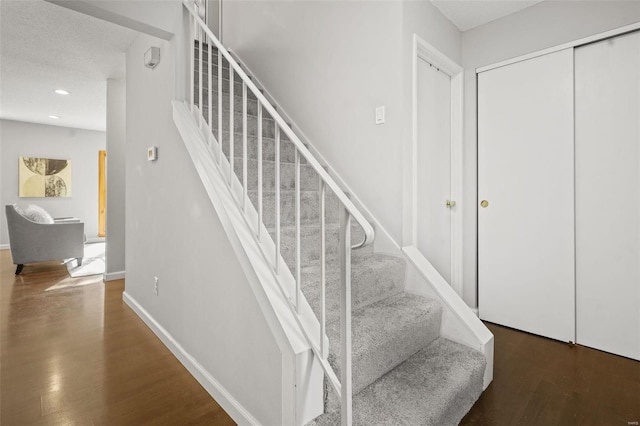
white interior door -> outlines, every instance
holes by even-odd
[[[580,47],[575,49],[576,199],[576,269],[577,343],[628,357],[640,359],[640,33],[636,32]]]
[[[568,49],[483,72],[478,75],[478,200],[489,203],[478,207],[478,282],[479,312],[481,319],[564,341],[575,341],[574,211],[573,130],[573,51]]]
[[[451,249],[452,222],[451,209],[446,203],[451,200],[451,77],[422,59],[418,59],[417,70],[417,112],[417,197],[416,201],[417,215],[416,243],[419,250],[447,282],[451,283],[452,270]]]

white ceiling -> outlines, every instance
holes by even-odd
[[[106,120],[106,79],[111,78],[123,78],[125,61],[124,53],[138,33],[134,31],[40,0],[0,0],[0,118],[53,125],[104,131]],[[54,89],[66,89],[71,95],[63,96],[54,93]],[[48,115],[59,115],[60,120],[50,119]]]
[[[455,25],[462,31],[468,30],[508,15],[536,4],[544,0],[431,0],[434,5]]]
[[[124,76],[124,53],[137,35],[135,31],[40,0],[0,0],[0,118],[62,126],[104,131],[106,123],[106,79],[111,78],[120,78]],[[536,4],[542,0],[432,0],[433,4],[462,31],[470,29]],[[60,88],[72,93],[67,96],[56,95],[53,91]],[[59,120],[51,119],[48,115],[61,116]]]

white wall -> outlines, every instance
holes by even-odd
[[[239,1],[223,3],[223,29],[224,43],[238,54],[316,148],[400,246],[402,231],[404,142],[411,139],[411,64],[412,38],[414,31],[457,61],[461,59],[460,32],[428,1],[300,1]],[[374,125],[375,107],[386,105],[386,124]]]
[[[107,156],[106,161],[107,166],[106,235],[106,266],[105,271],[107,280],[121,278],[125,267],[125,189],[126,181],[125,177],[126,103],[125,81],[110,79],[107,82],[107,100],[106,133]]]
[[[477,255],[476,247],[477,229],[477,195],[476,75],[474,70],[479,67],[565,43],[632,23],[640,21],[640,2],[634,1],[544,1],[532,7],[463,33],[463,63],[465,70],[465,101],[464,180],[465,194],[464,201],[466,206],[464,222],[464,300],[471,306],[476,306],[477,288],[477,277],[476,273]]]
[[[171,102],[174,98],[174,43],[141,35],[132,44],[127,54],[126,109],[126,293],[133,298],[214,378],[254,416],[264,424],[281,424],[282,400],[282,357],[277,344],[260,310],[246,278],[173,122]],[[142,61],[143,54],[152,45],[161,47],[161,63],[153,70],[144,67]],[[158,161],[147,162],[147,146],[158,146]],[[159,277],[159,295],[154,295],[154,277]]]
[[[236,52],[305,134],[313,145],[392,235],[400,235],[402,200],[402,128],[403,124],[401,48],[402,3],[392,1],[358,2],[348,1],[232,1],[223,4],[223,32],[225,44]],[[376,106],[386,105],[386,124],[376,126],[374,120]]]
[[[98,151],[106,148],[106,137],[104,132],[38,124],[7,120],[0,120],[1,184],[0,198],[3,211],[1,217],[0,230],[0,245],[9,244],[4,205],[16,203],[24,207],[30,204],[40,205],[54,217],[74,216],[80,218],[85,223],[85,233],[88,238],[96,237],[98,232]],[[72,174],[72,196],[67,198],[19,198],[18,193],[18,160],[19,156],[25,156],[66,159],[71,160]]]

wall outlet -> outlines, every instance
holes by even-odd
[[[156,296],[160,295],[159,294],[159,281],[158,277],[154,277],[154,291]]]

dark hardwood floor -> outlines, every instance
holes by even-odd
[[[25,425],[228,425],[234,423],[227,415],[146,326],[122,301],[123,281],[102,282],[101,277],[70,278],[63,266],[55,262],[26,266],[22,275],[15,277],[9,251],[0,249],[0,424],[4,426]],[[462,425],[637,425],[640,420],[640,362],[579,346],[571,347],[565,344],[492,324],[487,324],[495,336],[495,362],[494,381],[463,420]]]
[[[122,302],[123,280],[102,283],[102,276],[71,279],[60,261],[25,266],[22,275],[15,277],[9,250],[0,250],[0,426],[27,425],[234,425],[230,418],[137,316]]]
[[[495,338],[494,380],[462,421],[462,425],[608,425],[637,425],[640,420],[640,362],[577,345],[572,347],[567,344],[493,324],[487,323]]]

